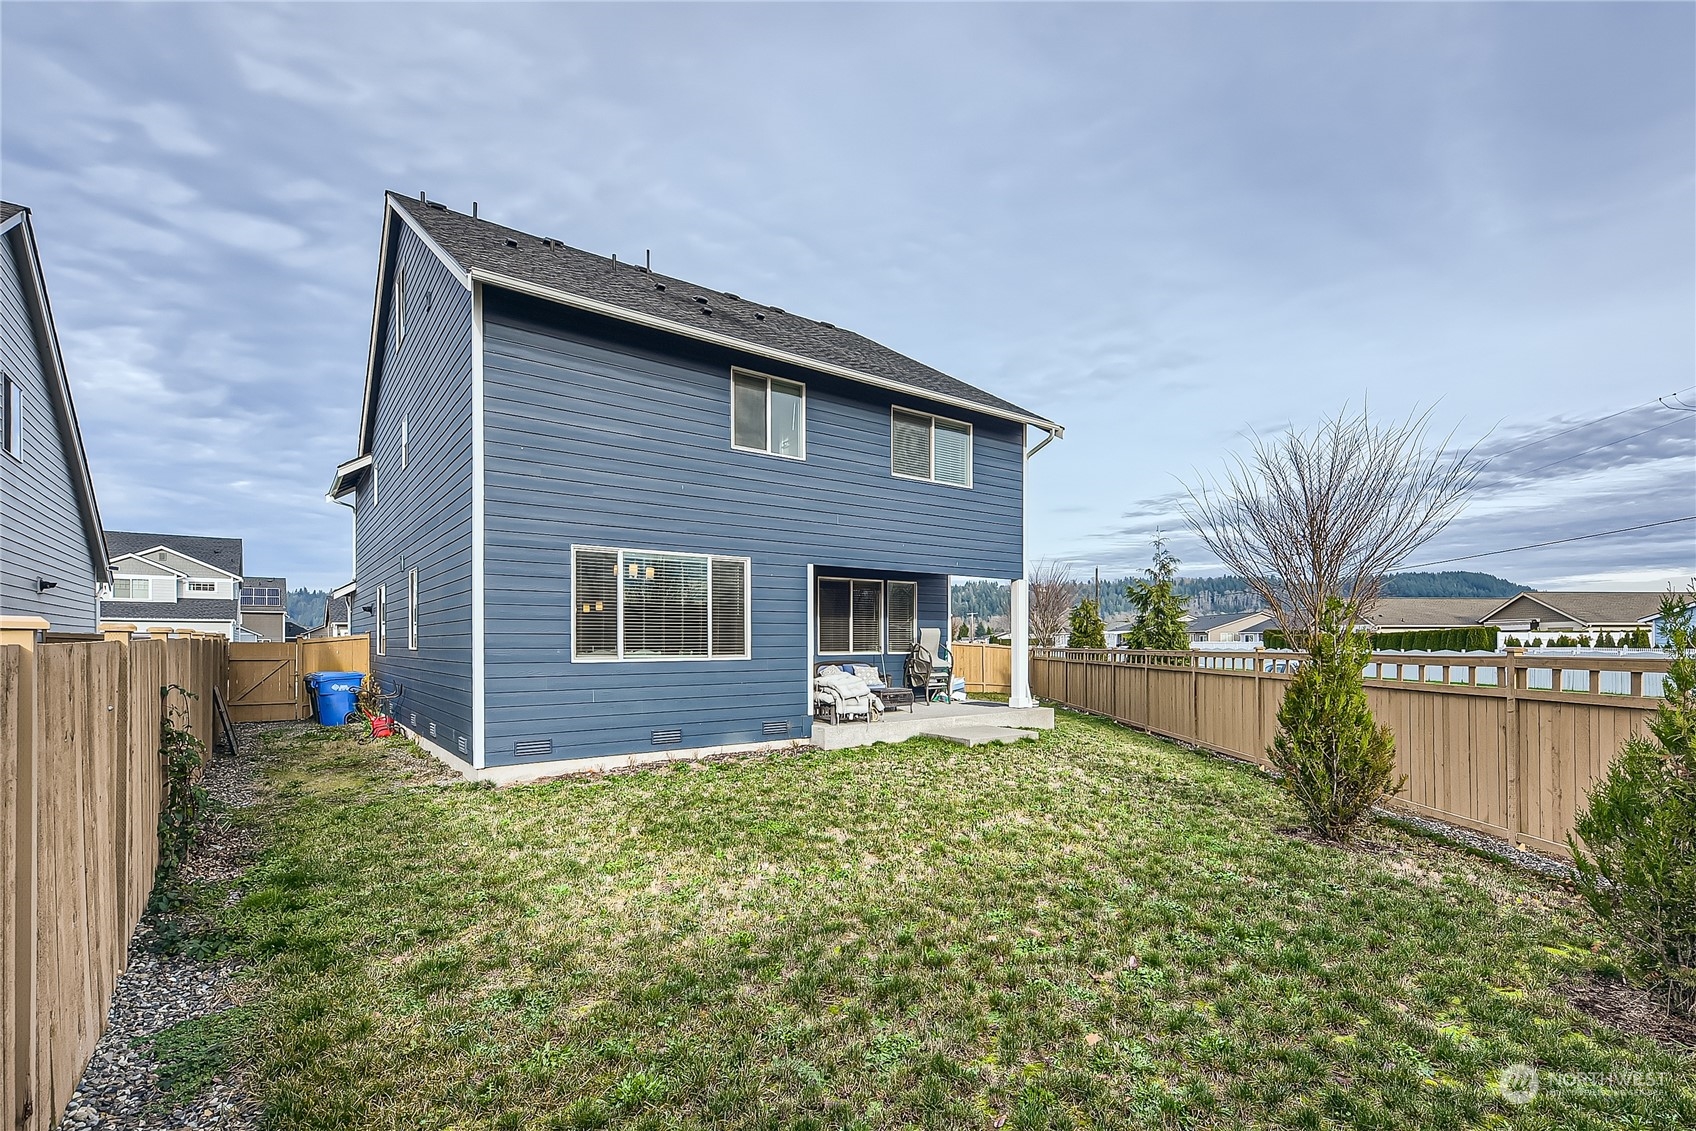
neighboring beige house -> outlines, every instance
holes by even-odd
[[[1481,622],[1497,626],[1504,636],[1513,636],[1526,644],[1547,643],[1562,635],[1574,636],[1587,635],[1593,640],[1605,631],[1614,636],[1647,628],[1653,634],[1664,594],[1652,591],[1528,591],[1501,603],[1481,617]]]
[[[1188,624],[1191,644],[1232,642],[1257,644],[1263,642],[1265,630],[1276,626],[1274,619],[1264,611],[1219,613],[1191,617]]]
[[[286,616],[287,584],[285,577],[245,577],[240,590],[240,624],[262,640],[278,642],[287,640],[289,623]]]
[[[1493,598],[1382,598],[1370,609],[1365,622],[1382,631],[1440,630],[1484,625],[1497,627],[1504,638],[1511,636],[1528,645],[1546,644],[1563,635],[1575,638],[1586,635],[1592,642],[1603,633],[1618,635],[1644,629],[1653,630],[1663,594],[1651,591],[1525,591],[1509,599]]]

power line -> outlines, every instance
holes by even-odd
[[[1398,567],[1403,570],[1418,569],[1426,567],[1499,555],[1526,550],[1609,536],[1687,522],[1696,521],[1696,515],[1693,515],[1607,531],[1575,536],[1539,543]]]
[[[1596,445],[1573,454],[1518,474],[1527,476],[1578,458],[1678,424],[1689,424],[1690,422],[1678,416],[1670,420],[1635,433]]]
[[[1490,457],[1492,461],[1521,450],[1600,423],[1628,413],[1652,406],[1672,407],[1664,404],[1665,398],[1657,398],[1592,420],[1582,421],[1558,432],[1545,436],[1540,436]],[[1680,393],[1696,390],[1696,385],[1676,390],[1673,394],[1667,394],[1676,400]]]

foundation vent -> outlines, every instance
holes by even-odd
[[[462,735],[458,737],[457,745],[459,753],[463,755],[468,754],[468,742],[466,736]]]
[[[433,738],[437,737],[437,725],[435,721],[431,721],[428,727],[429,735]]]
[[[417,726],[417,716],[416,712],[409,712],[409,726],[415,730]]]
[[[522,757],[547,757],[553,754],[553,740],[549,738],[538,738],[536,739],[520,740],[515,742],[514,751],[515,756]]]
[[[671,745],[679,744],[682,740],[682,733],[680,728],[669,728],[651,731],[651,744],[656,746]]]
[[[790,723],[786,720],[764,722],[762,728],[762,733],[767,736],[775,736],[779,737],[788,736],[790,732]]]

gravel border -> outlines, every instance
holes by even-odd
[[[1374,816],[1387,823],[1408,826],[1444,840],[1451,841],[1518,868],[1560,880],[1574,880],[1577,875],[1576,869],[1569,863],[1515,845],[1492,835],[1427,817],[1387,808],[1374,809]]]
[[[218,1077],[185,1103],[166,1109],[149,1040],[173,1024],[222,1012],[236,1004],[229,990],[236,968],[234,962],[206,963],[185,956],[157,954],[149,947],[156,929],[153,916],[146,915],[131,938],[129,964],[117,980],[107,1018],[107,1026],[64,1113],[63,1127],[77,1129],[134,1129],[221,1128],[243,1131],[259,1127],[259,1105],[248,1093],[239,1072]],[[246,829],[234,826],[223,811],[210,814],[185,865],[184,876],[190,882],[227,882],[242,875],[258,847],[258,838]],[[262,732],[279,728],[274,724],[237,724],[238,750],[210,760],[201,779],[211,798],[232,809],[244,809],[258,801],[256,757]]]

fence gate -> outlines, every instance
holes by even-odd
[[[232,719],[237,722],[288,721],[305,717],[303,706],[305,702],[300,672],[301,650],[295,643],[271,642],[232,642],[228,647],[228,705]]]

